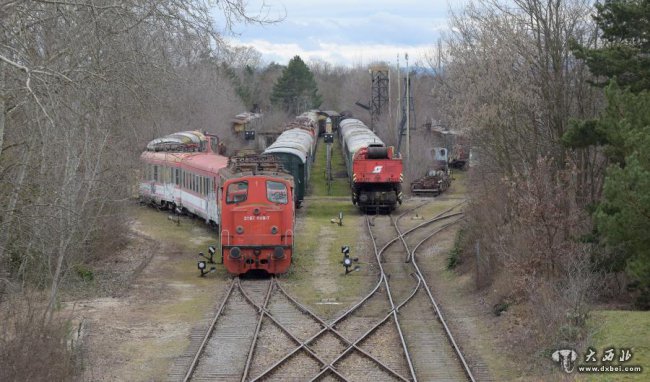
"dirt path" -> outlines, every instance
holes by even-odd
[[[167,373],[175,358],[183,352],[189,341],[189,334],[193,326],[200,325],[205,316],[219,299],[226,279],[222,273],[218,277],[200,278],[196,269],[196,250],[202,250],[209,243],[212,233],[199,222],[184,218],[180,226],[176,226],[161,212],[141,207],[135,207],[134,237],[128,247],[118,253],[111,259],[98,263],[95,268],[96,280],[103,280],[88,288],[96,287],[99,297],[89,298],[65,302],[67,309],[74,309],[75,322],[83,322],[82,338],[84,361],[83,379],[97,381],[157,381],[166,379]],[[113,282],[112,288],[98,287],[97,284],[108,285]]]

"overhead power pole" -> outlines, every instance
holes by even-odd
[[[407,160],[410,161],[410,102],[411,99],[410,94],[410,77],[408,57],[408,53],[405,54],[406,68],[406,152]]]

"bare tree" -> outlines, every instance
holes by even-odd
[[[243,0],[227,1],[133,0],[84,2],[36,0],[3,3],[0,33],[0,115],[0,201],[6,208],[0,219],[0,278],[29,281],[50,289],[45,317],[50,320],[60,288],[72,266],[97,254],[120,238],[119,232],[125,230],[124,202],[128,199],[139,148],[155,134],[188,129],[225,130],[223,121],[242,108],[229,82],[217,69],[229,50],[216,30],[210,12],[213,5],[220,7],[225,16],[227,28],[233,22],[266,22],[263,15],[249,15]]]
[[[576,239],[590,230],[590,220],[579,202],[587,180],[583,179],[586,155],[567,150],[560,141],[572,118],[585,118],[594,116],[600,105],[601,94],[588,85],[589,74],[584,65],[572,56],[570,40],[579,41],[584,47],[594,43],[594,26],[589,17],[592,11],[590,2],[579,0],[560,1],[518,0],[507,2],[499,0],[475,0],[451,17],[452,32],[430,57],[429,64],[436,74],[432,90],[432,102],[440,112],[441,121],[452,129],[469,131],[473,150],[479,153],[479,164],[470,174],[471,203],[468,209],[467,247],[480,243],[482,260],[477,264],[485,280],[508,284],[508,299],[539,312],[526,320],[541,345],[554,346],[579,339],[588,307],[588,298],[594,279],[590,263],[591,248]]]

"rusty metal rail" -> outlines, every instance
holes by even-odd
[[[196,353],[193,358],[185,375],[183,379],[183,382],[189,381],[198,363],[198,361],[205,348],[206,345],[211,335],[218,320],[221,316],[225,306],[227,302],[231,295],[235,285],[235,281],[233,280],[230,285],[216,313],[211,321],[209,326],[202,340]]]
[[[369,360],[391,377],[401,381],[417,381],[416,373],[402,329],[399,318],[400,309],[413,299],[423,286],[444,328],[451,343],[463,365],[470,381],[475,380],[465,360],[448,327],[416,261],[415,254],[418,247],[439,232],[455,222],[450,223],[436,230],[421,241],[410,251],[404,237],[421,228],[431,224],[462,215],[462,213],[448,213],[459,206],[462,202],[439,214],[433,218],[403,232],[399,229],[398,222],[404,215],[429,203],[429,201],[403,213],[395,221],[391,216],[391,221],[399,235],[386,243],[379,249],[371,228],[370,220],[366,217],[367,228],[372,239],[376,258],[380,272],[377,282],[371,291],[355,304],[330,322],[326,322],[287,293],[280,283],[274,279],[270,280],[264,298],[258,298],[257,302],[244,290],[239,279],[233,280],[209,325],[207,331],[201,340],[196,353],[192,359],[182,381],[186,382],[192,379],[218,322],[224,315],[225,307],[232,298],[240,302],[245,300],[251,315],[255,316],[250,307],[254,308],[258,315],[255,324],[252,320],[249,326],[255,328],[252,338],[245,339],[250,342],[247,354],[241,354],[241,359],[247,357],[244,367],[239,366],[237,379],[243,382],[264,380],[299,353],[305,354],[320,364],[320,371],[310,380],[315,381],[329,374],[342,381],[348,380],[335,365],[350,353],[355,353]],[[360,344],[391,319],[394,323],[408,366],[408,375],[404,375],[393,367],[362,348]],[[415,272],[411,274],[416,281],[415,285],[401,302],[395,301],[389,280],[389,275],[385,272],[381,257],[383,252],[397,241],[401,241],[406,249],[406,262],[411,262]],[[255,358],[257,342],[265,318],[276,326],[294,343],[295,347],[278,360],[259,373],[251,370]],[[377,295],[382,286],[386,292],[390,306],[386,314],[378,317],[376,322],[358,338],[350,339],[335,327],[352,316],[374,296]],[[275,293],[281,293],[300,313],[320,326],[319,331],[302,341],[292,333],[290,329],[269,311],[269,303],[275,288]],[[334,359],[327,361],[310,347],[326,333],[332,333],[345,347]]]
[[[415,246],[412,251],[409,249],[408,244],[404,238],[405,233],[401,232],[397,221],[393,220],[393,224],[398,233],[403,244],[409,253],[410,260],[419,277],[423,282],[424,288],[435,311],[437,317],[444,329],[446,336],[453,348],[462,365],[463,371],[471,382],[475,382],[475,378],[463,354],[445,320],[439,305],[435,300],[432,293],[420,268],[417,263],[417,259],[415,255],[418,248],[425,242],[429,240],[442,231],[459,222],[462,218],[446,224],[432,232],[419,242]],[[447,215],[447,217],[460,216],[464,214],[456,213],[451,215]],[[432,224],[432,220],[424,223],[415,228],[428,224]],[[454,209],[456,207],[450,209],[442,213],[444,213]],[[410,232],[414,229],[412,229],[405,232]]]

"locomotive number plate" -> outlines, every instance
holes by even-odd
[[[270,220],[270,216],[244,216],[244,221],[259,221]]]

